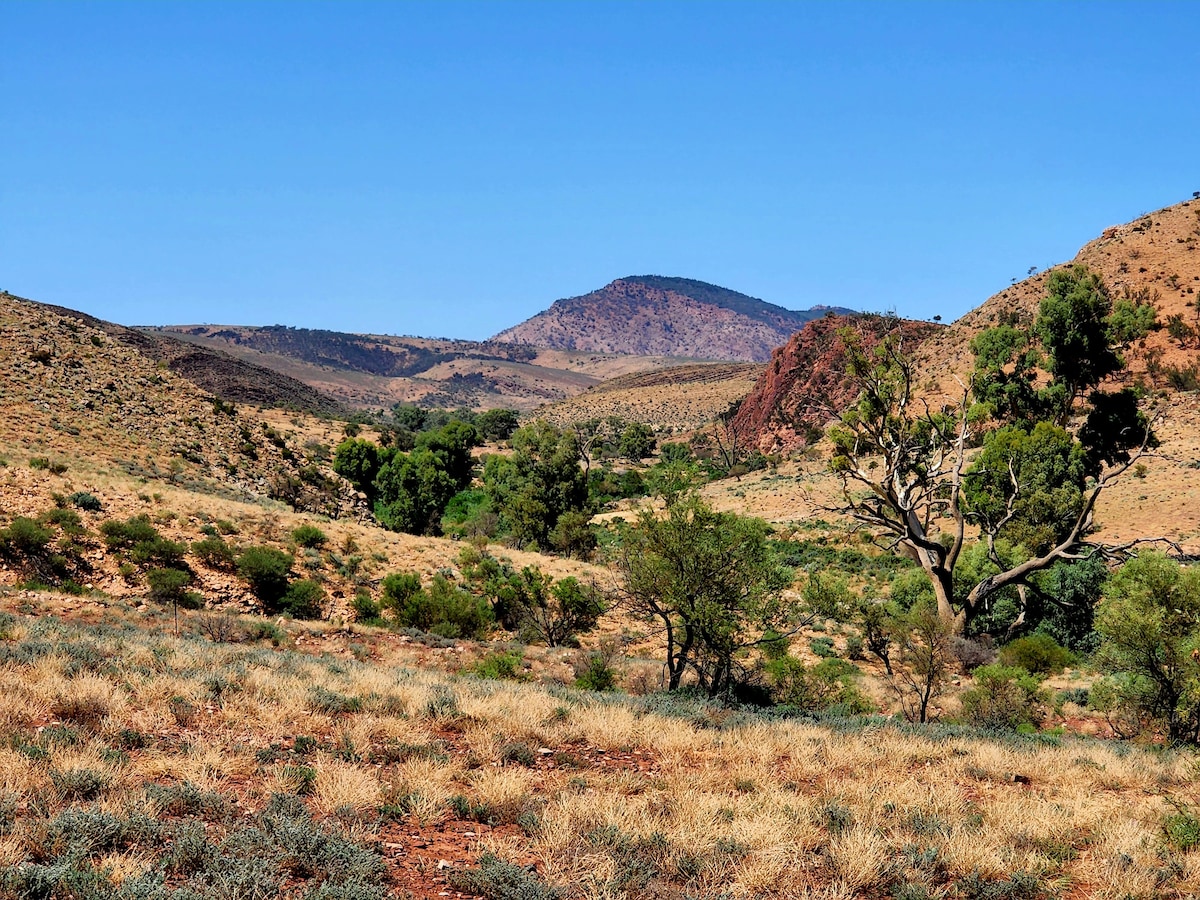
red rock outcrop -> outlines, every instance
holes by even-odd
[[[730,424],[743,444],[756,447],[764,452],[789,452],[820,438],[820,429],[857,398],[858,389],[846,373],[846,344],[843,338],[845,328],[853,329],[866,349],[874,347],[885,333],[899,329],[904,339],[915,346],[943,327],[931,323],[898,319],[877,315],[828,315],[807,325],[775,352],[753,390],[740,405]]]

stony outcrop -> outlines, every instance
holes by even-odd
[[[752,392],[741,403],[730,424],[742,444],[768,452],[788,452],[818,440],[826,424],[857,398],[858,389],[846,374],[847,359],[846,330],[853,331],[864,348],[871,349],[887,332],[897,332],[914,346],[942,329],[938,325],[877,315],[828,315],[807,325],[775,352]]]

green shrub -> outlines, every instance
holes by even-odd
[[[1081,707],[1087,708],[1089,704],[1090,694],[1089,688],[1077,687],[1075,688],[1069,688],[1058,693],[1056,699],[1056,705],[1069,702]]]
[[[297,619],[316,619],[322,615],[325,596],[324,589],[315,581],[305,579],[292,582],[287,588],[280,603],[281,611]]]
[[[223,571],[233,571],[236,567],[236,557],[233,548],[220,537],[214,534],[192,544],[192,552],[204,565],[210,568]]]
[[[504,627],[519,632],[523,641],[551,646],[578,646],[577,635],[593,630],[605,608],[603,597],[598,590],[571,577],[555,582],[552,577],[534,566],[526,566],[518,573],[488,557],[480,559],[478,566],[466,570],[477,578],[486,577],[483,590],[492,600],[492,611]]]
[[[381,607],[397,611],[404,607],[410,599],[422,590],[420,577],[414,573],[391,573],[382,580],[381,587]]]
[[[1039,725],[1044,717],[1044,705],[1047,699],[1045,692],[1041,689],[1039,679],[1023,668],[998,664],[977,668],[973,674],[975,685],[961,695],[963,719],[968,723],[982,727],[1014,730],[1023,725]]]
[[[773,629],[769,629],[763,633],[758,645],[764,659],[769,660],[781,659],[789,655],[790,643],[790,638]]]
[[[806,607],[821,616],[839,621],[844,621],[853,605],[854,595],[844,578],[823,576],[815,572],[810,577],[803,590],[802,597]]]
[[[187,550],[187,545],[160,537],[151,540],[139,542],[129,551],[129,559],[136,564],[146,566],[185,568],[184,556]]]
[[[76,536],[83,534],[85,530],[79,515],[75,510],[61,507],[56,507],[46,511],[39,516],[39,523],[58,527],[65,535]]]
[[[452,888],[469,894],[482,896],[488,900],[561,900],[566,895],[561,889],[547,884],[527,868],[507,862],[489,853],[485,853],[481,859],[478,867],[473,869],[452,869],[449,876],[449,883]]]
[[[474,665],[469,671],[481,677],[500,680],[506,679],[519,680],[524,677],[523,665],[524,661],[523,653],[518,650],[511,650],[493,653],[486,656]]]
[[[200,816],[211,821],[219,821],[228,811],[228,802],[218,793],[205,790],[188,781],[171,785],[146,784],[146,796],[160,811],[177,816]]]
[[[478,637],[483,635],[492,624],[492,613],[488,602],[461,589],[451,580],[439,573],[435,576],[427,589],[419,589],[414,593],[409,592],[413,582],[403,576],[389,585],[390,576],[384,580],[385,603],[390,603],[399,625],[451,637]]]
[[[1200,819],[1194,811],[1187,807],[1176,805],[1176,812],[1166,817],[1163,823],[1163,829],[1168,845],[1177,851],[1186,853],[1200,845]]]
[[[1041,879],[1035,874],[1020,872],[1012,873],[1007,879],[997,880],[987,877],[976,871],[963,878],[957,880],[954,885],[954,896],[963,900],[1042,900],[1051,895],[1044,887]]]
[[[102,502],[90,492],[74,492],[67,498],[67,502],[78,509],[91,512],[97,512],[102,510]]]
[[[11,558],[28,558],[40,555],[46,550],[53,537],[52,532],[30,518],[19,516],[14,519],[6,529],[0,529],[0,555]]]
[[[601,692],[612,691],[616,689],[616,674],[609,663],[606,653],[594,652],[587,655],[583,668],[578,673],[574,685],[580,689]]]
[[[306,523],[295,528],[292,532],[292,538],[298,546],[309,548],[321,548],[327,543],[327,536],[319,527]]]
[[[208,840],[204,825],[192,819],[179,824],[175,830],[170,852],[164,857],[163,864],[166,871],[183,875],[190,875],[212,867],[217,858],[217,847]]]
[[[849,660],[860,661],[865,659],[865,647],[863,638],[857,634],[850,634],[846,640],[846,656]]]
[[[192,573],[172,568],[159,568],[149,570],[146,574],[150,598],[158,602],[175,603],[187,609],[197,609],[203,607],[203,597],[186,589],[192,584]]]
[[[83,768],[63,771],[52,770],[50,774],[51,782],[62,798],[69,801],[82,801],[95,799],[109,787],[112,779],[105,773]]]
[[[344,695],[316,685],[310,692],[309,699],[309,706],[313,711],[328,714],[352,713],[361,711],[363,705],[362,698]]]
[[[351,607],[357,623],[373,625],[382,624],[382,606],[376,602],[366,590],[360,590],[351,602]]]
[[[259,619],[248,624],[246,628],[246,636],[248,640],[253,641],[266,640],[276,647],[286,645],[289,641],[289,636],[287,632],[273,622],[263,619]]]
[[[535,763],[537,757],[533,750],[526,742],[516,741],[505,744],[501,747],[498,754],[498,758],[501,764],[514,763],[527,767],[532,767]]]
[[[239,575],[247,581],[252,592],[268,611],[273,611],[287,592],[292,561],[291,556],[275,548],[264,546],[250,546],[237,555],[236,564]]]
[[[497,526],[497,516],[492,510],[491,497],[485,490],[468,488],[454,495],[447,505],[441,521],[442,530],[448,534],[470,535],[477,534],[494,534]]]
[[[853,682],[860,673],[858,669],[850,663],[835,658],[825,659],[810,668],[801,660],[790,655],[768,662],[765,667],[771,698],[776,704],[814,711],[828,711],[849,715],[867,712],[872,708]]]
[[[160,538],[158,531],[151,523],[148,516],[144,514],[124,521],[110,520],[100,524],[100,531],[109,550],[114,551],[129,550],[139,543],[155,541]]]
[[[1049,635],[1040,632],[1016,639],[999,650],[999,662],[1005,666],[1022,668],[1031,673],[1046,675],[1056,674],[1077,662],[1077,656],[1068,649],[1061,646]]]
[[[813,654],[823,659],[836,658],[836,653],[833,638],[825,636],[820,636],[810,639],[810,649]]]

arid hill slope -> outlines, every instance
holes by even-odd
[[[537,348],[507,343],[380,335],[365,335],[278,326],[181,325],[141,329],[149,337],[168,335],[194,346],[211,349],[303,382],[353,407],[388,407],[397,403],[414,403],[429,407],[488,409],[502,406],[525,411],[579,393],[607,378],[679,364],[680,360],[668,357],[635,357]]]
[[[545,347],[638,355],[669,355],[702,359],[761,362],[807,322],[824,314],[826,306],[803,311],[789,310],[737,292],[695,280],[654,276],[633,276],[617,280],[586,295],[558,300],[547,310],[495,336],[494,340]]]
[[[334,516],[360,514],[364,509],[348,483],[298,448],[288,447],[280,434],[265,424],[261,412],[220,402],[171,368],[170,360],[159,361],[144,353],[117,327],[80,314],[0,295],[0,447],[13,456],[45,459],[48,466],[65,459],[101,470],[183,486],[198,493],[240,499],[279,499],[295,507]]]
[[[1142,297],[1154,303],[1162,326],[1174,315],[1180,316],[1183,324],[1200,331],[1200,312],[1196,302],[1200,288],[1200,200],[1191,200],[1144,215],[1132,222],[1105,229],[1101,236],[1085,245],[1068,265],[1083,264],[1102,275],[1113,297]],[[954,378],[963,379],[974,367],[969,342],[979,331],[1015,314],[1022,320],[1031,322],[1045,293],[1046,277],[1056,266],[1001,291],[929,339],[918,351],[922,369],[950,393],[956,392]],[[1125,352],[1131,376],[1143,376],[1150,387],[1169,387],[1168,370],[1193,367],[1200,363],[1200,338],[1174,339],[1165,327]]]
[[[763,367],[757,364],[735,363],[710,363],[686,365],[627,375],[603,382],[574,397],[540,408],[537,415],[559,425],[613,416],[646,424],[659,431],[685,431],[702,427],[740,401],[753,386]]]
[[[322,415],[335,415],[342,411],[338,402],[328,395],[275,369],[249,362],[211,348],[198,347],[165,334],[145,332],[102,320],[82,312],[0,293],[0,300],[15,302],[30,315],[51,314],[82,323],[135,350],[152,361],[163,364],[201,389],[224,400],[278,408],[290,408]]]

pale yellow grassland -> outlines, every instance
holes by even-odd
[[[676,717],[622,699],[603,699],[535,684],[475,680],[412,667],[395,647],[384,664],[140,632],[73,632],[50,619],[20,619],[22,639],[49,628],[56,637],[87,640],[106,655],[106,665],[78,671],[62,651],[0,667],[0,689],[9,700],[0,719],[0,796],[22,805],[42,798],[47,815],[74,803],[53,786],[54,773],[95,772],[106,782],[94,801],[105,810],[153,809],[143,786],[189,782],[256,810],[275,792],[302,792],[311,811],[329,821],[348,821],[356,840],[387,840],[374,817],[381,804],[402,802],[408,813],[400,828],[463,834],[462,861],[490,847],[518,861],[536,860],[547,880],[575,886],[578,897],[637,897],[619,885],[633,853],[664,878],[701,896],[848,897],[888,893],[901,877],[939,888],[972,874],[999,880],[1023,872],[1094,897],[1181,896],[1199,886],[1200,854],[1169,849],[1161,827],[1173,800],[1187,807],[1200,802],[1194,754],[1154,753],[1123,745],[1064,737],[1061,746],[868,724],[843,731],[807,721],[762,719],[710,709]],[[53,709],[68,698],[85,699],[104,716],[80,729],[78,743],[49,745],[46,758],[34,758],[8,746],[37,740],[38,728],[54,722]],[[529,832],[454,821],[456,795],[485,809],[498,824],[537,820]],[[145,863],[140,848],[111,854],[113,878],[127,877]],[[121,757],[108,749],[128,727],[148,734],[151,744]],[[20,862],[31,837],[19,828],[0,845],[0,857]],[[937,853],[938,875],[907,862],[906,847]],[[330,694],[358,702],[349,712],[325,711]],[[303,757],[288,750],[301,734],[316,741]],[[388,747],[426,750],[388,758]]]
[[[110,883],[117,887],[128,880],[147,874],[154,868],[155,858],[152,854],[143,851],[139,852],[109,853],[102,855],[97,862],[97,869],[107,872]]]

